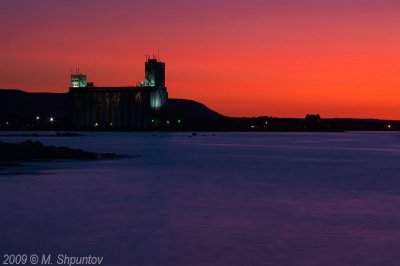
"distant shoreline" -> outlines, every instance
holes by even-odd
[[[142,127],[120,127],[117,122],[108,124],[100,115],[92,125],[81,126],[73,121],[69,93],[29,93],[18,90],[0,90],[0,131],[69,131],[73,132],[86,131],[113,131],[154,132],[162,131],[169,132],[275,132],[332,132],[355,131],[400,131],[400,120],[348,118],[324,118],[317,114],[304,114],[304,118],[281,118],[268,116],[248,117],[230,117],[222,115],[199,102],[185,99],[169,99],[165,108],[156,113],[148,115],[144,121]]]

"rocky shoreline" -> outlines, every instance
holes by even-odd
[[[119,155],[112,153],[101,153],[85,151],[80,149],[74,149],[66,147],[46,146],[41,143],[42,142],[29,140],[18,143],[8,143],[0,141],[0,163],[6,166],[6,162],[36,161],[61,160],[95,160],[110,159],[117,158]]]
[[[44,134],[34,133],[12,133],[0,134],[0,137],[80,137],[84,136],[83,134],[71,132],[57,132],[53,133]]]

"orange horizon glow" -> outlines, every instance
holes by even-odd
[[[98,86],[134,85],[144,78],[144,55],[160,52],[161,60],[166,62],[166,82],[170,98],[184,98],[201,102],[219,113],[230,116],[304,117],[308,113],[319,113],[323,118],[338,117],[400,119],[400,36],[398,30],[400,26],[400,3],[388,0],[376,1],[349,0],[345,1],[288,0],[284,1],[268,0],[233,1],[228,6],[221,0],[193,3],[178,1],[153,1],[153,5],[122,0],[111,2],[90,0],[79,3],[79,11],[71,1],[56,2],[47,0],[38,2],[5,0],[0,3],[0,33],[3,39],[0,43],[0,89],[20,89],[32,92],[64,92],[68,91],[70,70],[77,68]]]

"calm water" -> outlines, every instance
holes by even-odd
[[[39,163],[23,168],[26,174],[12,175],[0,175],[0,253],[39,253],[104,256],[104,265],[344,265],[400,265],[400,133],[350,133],[227,133],[203,134],[190,138],[188,133],[125,133],[87,133],[86,137],[66,138],[37,138],[45,144],[62,145],[96,151],[121,153],[129,157],[108,161]],[[1,138],[8,141],[20,141],[25,138]]]

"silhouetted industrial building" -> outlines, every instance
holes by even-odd
[[[98,87],[87,81],[87,76],[79,73],[71,74],[71,84],[69,91],[72,103],[73,117],[74,124],[79,128],[100,128],[143,129],[148,127],[151,122],[152,115],[158,112],[166,105],[168,97],[167,89],[165,85],[165,63],[160,61],[154,57],[146,57],[145,68],[145,80],[141,82],[136,86],[116,87]]]

